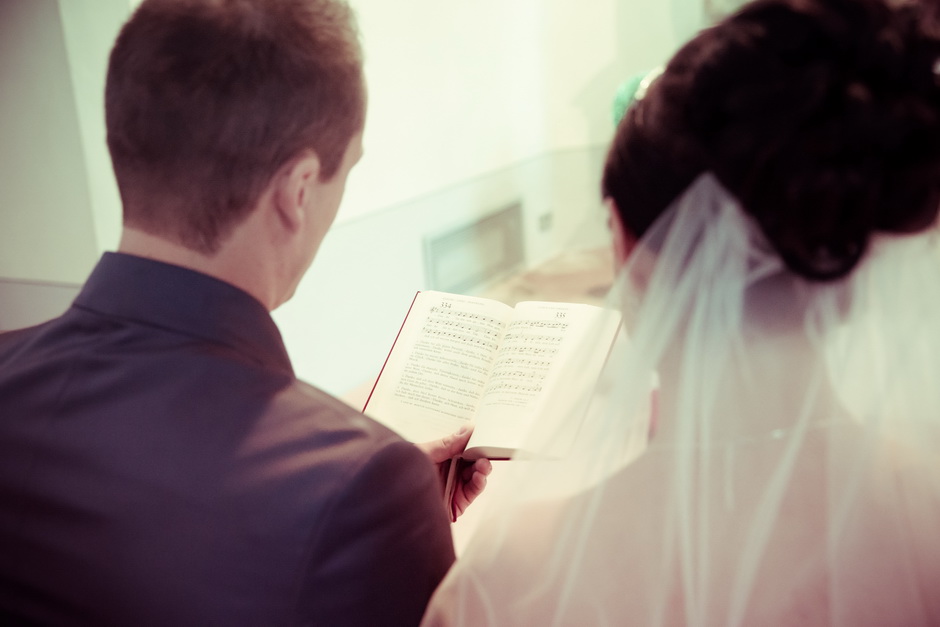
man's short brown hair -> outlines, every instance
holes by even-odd
[[[144,0],[120,33],[111,54],[106,89],[106,115],[108,144],[124,207],[124,224],[165,237],[206,254],[214,253],[227,233],[249,213],[279,167],[305,150],[314,150],[321,162],[321,178],[329,179],[337,172],[350,139],[364,126],[365,90],[362,72],[362,55],[354,17],[346,3],[338,0]]]

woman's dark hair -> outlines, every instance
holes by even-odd
[[[624,225],[639,237],[701,172],[711,171],[755,219],[791,271],[813,280],[833,280],[848,274],[863,255],[872,232],[915,232],[934,222],[940,205],[940,42],[924,9],[916,5],[890,6],[882,0],[757,0],[714,27],[704,30],[677,53],[641,100],[630,108],[618,128],[603,176],[603,194],[617,202]]]

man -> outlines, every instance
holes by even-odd
[[[455,557],[435,467],[419,449],[315,388],[297,382],[270,311],[290,298],[336,214],[348,173],[360,156],[366,102],[360,49],[351,10],[338,0],[275,1],[219,0],[145,0],[122,30],[111,54],[106,91],[108,142],[124,208],[124,228],[118,252],[105,254],[68,312],[50,323],[0,336],[0,624],[177,625],[392,625],[417,623],[432,591]],[[460,434],[426,448],[437,463],[460,450],[469,434]],[[488,468],[478,467],[456,505],[462,509],[482,487]]]

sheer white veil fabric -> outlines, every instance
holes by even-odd
[[[846,280],[812,284],[789,273],[754,223],[711,175],[700,176],[637,245],[610,295],[610,304],[623,310],[628,339],[615,345],[569,453],[562,458],[510,461],[478,529],[433,598],[424,625],[858,626],[940,625],[940,242],[935,228],[911,236],[876,236],[862,262]],[[532,433],[532,450],[558,446],[552,439],[570,438],[570,415],[549,418]]]

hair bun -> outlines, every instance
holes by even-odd
[[[918,230],[935,221],[940,200],[940,44],[921,5],[890,6],[882,0],[756,0],[690,46],[675,62],[695,64],[687,117],[707,159],[709,168],[760,222],[770,240],[793,270],[815,280],[835,279],[849,272],[864,252],[870,235],[877,230],[900,232]]]

